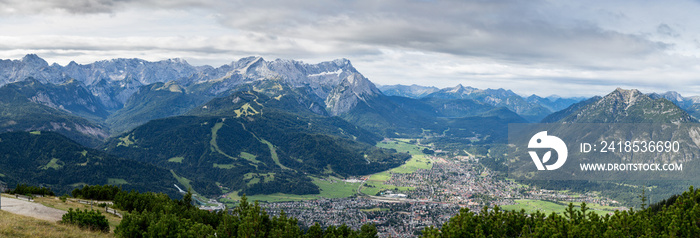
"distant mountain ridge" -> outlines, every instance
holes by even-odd
[[[137,59],[116,59],[100,61],[83,65],[72,62],[65,66],[55,64],[49,65],[46,61],[34,54],[30,54],[19,60],[0,60],[0,86],[21,81],[31,77],[41,81],[56,84],[60,84],[72,79],[79,81],[96,96],[110,109],[119,109],[139,87],[155,83],[163,83],[174,81],[185,87],[193,86],[193,90],[208,87],[207,94],[216,95],[238,84],[257,80],[270,79],[280,80],[294,87],[310,87],[312,92],[322,98],[326,98],[333,88],[350,76],[359,79],[363,78],[347,59],[341,59],[315,64],[308,64],[297,61],[278,59],[274,61],[266,61],[261,57],[248,57],[217,68],[209,66],[193,66],[181,59],[172,59],[154,62]],[[204,84],[199,86],[195,84]]]
[[[456,99],[471,99],[498,107],[505,107],[517,113],[529,121],[538,121],[540,120],[552,112],[552,111],[537,103],[529,102],[522,97],[510,90],[500,89],[489,89],[483,90],[459,84],[457,86],[450,88],[445,88],[424,97],[429,98]]]
[[[497,107],[505,107],[517,113],[521,116],[533,122],[537,122],[549,114],[562,110],[573,104],[586,99],[581,97],[573,98],[563,98],[556,96],[552,96],[544,98],[536,95],[532,95],[528,97],[523,97],[510,90],[502,89],[487,89],[483,90],[469,86],[463,86],[460,84],[454,87],[441,88],[420,86],[415,84],[410,86],[402,85],[392,85],[380,86],[379,89],[386,95],[407,97],[417,99],[425,99],[429,98],[442,99],[467,99]]]
[[[664,98],[672,102],[678,106],[686,111],[697,119],[700,118],[700,96],[683,97],[680,93],[673,91],[669,91],[661,94],[655,93],[650,93],[648,96],[654,99]]]
[[[83,65],[72,62],[65,66],[48,63],[36,55],[30,54],[19,60],[0,60],[0,85],[20,84],[24,91],[33,93],[24,94],[31,101],[87,118],[98,124],[105,125],[109,135],[119,134],[153,119],[179,115],[216,97],[222,97],[241,90],[263,91],[270,92],[269,96],[278,96],[267,86],[291,89],[301,103],[314,113],[321,115],[338,116],[358,122],[359,115],[352,116],[353,111],[362,114],[376,110],[404,114],[376,86],[353,67],[348,59],[340,59],[313,64],[290,60],[277,59],[269,62],[260,57],[247,57],[216,68],[211,66],[193,66],[181,59],[174,59],[152,62],[139,59],[119,59],[105,60]],[[458,102],[449,100],[465,100],[459,95],[442,95],[439,89],[414,85],[412,89],[423,90],[422,95],[433,95],[432,107],[441,108],[436,116],[472,116],[493,109],[475,105],[504,106],[531,120],[547,114],[547,109],[534,103],[529,103],[509,90],[484,90],[482,94],[475,94],[470,97],[479,102],[470,106],[466,101]],[[45,97],[51,94],[21,82],[31,77],[45,88],[61,88],[53,85],[70,85],[77,96]],[[382,120],[411,119],[411,115],[395,116],[385,115]],[[469,87],[465,87],[477,93],[482,91]],[[357,107],[366,108],[361,110],[352,110]],[[438,101],[446,103],[437,106]],[[478,111],[469,112],[470,108]]]
[[[405,85],[395,84],[397,85],[386,85],[378,86],[379,90],[383,92],[385,95],[392,96],[398,96],[418,99],[440,90],[439,88],[430,86],[430,87],[413,84],[409,86]]]
[[[106,122],[114,129],[112,133],[119,133],[153,119],[179,115],[215,97],[227,95],[245,85],[255,84],[261,81],[276,81],[282,85],[294,88],[303,88],[306,97],[312,97],[314,111],[320,114],[338,115],[348,111],[360,102],[382,94],[370,81],[357,71],[347,59],[341,59],[315,64],[307,64],[299,61],[278,59],[273,61],[266,61],[260,57],[248,57],[217,68],[209,66],[193,66],[180,59],[174,59],[152,62],[139,59],[117,59],[101,61],[83,65],[72,62],[65,66],[50,64],[36,55],[30,54],[19,60],[0,60],[0,85],[16,84],[31,78],[43,85],[62,85],[68,83],[74,86],[75,90],[87,92],[93,95],[77,96],[68,101],[46,100],[46,93],[31,89],[26,89],[38,93],[25,95],[34,101],[92,119],[97,122]],[[68,108],[60,109],[87,100],[84,106],[98,111],[92,113],[97,115],[88,115],[82,110]],[[172,110],[165,108],[171,103],[177,103],[179,110]]]
[[[562,113],[545,118],[544,122],[585,123],[668,123],[691,122],[698,122],[692,116],[672,102],[664,98],[659,98],[655,99],[635,89],[627,90],[619,88],[603,97],[595,97],[579,104],[574,104],[567,109],[563,110],[566,114]]]

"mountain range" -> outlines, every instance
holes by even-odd
[[[0,84],[17,90],[30,101],[55,109],[45,113],[47,117],[55,117],[63,112],[90,120],[86,122],[75,119],[59,126],[26,126],[14,124],[4,130],[31,130],[36,129],[72,131],[67,136],[88,146],[95,146],[108,137],[123,133],[150,120],[180,115],[216,97],[225,96],[239,90],[267,90],[254,86],[260,82],[275,81],[279,86],[292,89],[300,102],[315,114],[326,116],[338,116],[371,130],[380,129],[381,135],[413,134],[400,132],[416,124],[434,123],[405,111],[394,111],[398,107],[378,88],[354,68],[348,59],[342,59],[314,64],[290,60],[266,61],[260,57],[246,57],[217,68],[209,66],[192,66],[180,58],[153,62],[137,59],[117,59],[101,61],[83,65],[72,62],[65,66],[48,63],[36,55],[30,54],[19,60],[0,60]],[[411,92],[422,91],[431,107],[436,108],[439,117],[455,117],[472,116],[502,106],[531,121],[538,121],[555,109],[549,99],[527,100],[508,90],[481,90],[460,86],[445,89],[429,88],[413,85]],[[393,111],[393,115],[367,115],[362,108],[382,108]],[[372,123],[366,122],[367,116],[374,117]],[[558,100],[565,105],[575,101]],[[18,122],[10,119],[5,124]],[[90,128],[90,130],[81,130],[73,128]],[[407,119],[410,125],[404,125]],[[479,107],[475,112],[470,110]]]
[[[349,177],[370,174],[398,166],[408,159],[407,154],[375,147],[376,143],[386,137],[419,138],[442,148],[458,148],[471,144],[488,146],[495,143],[506,143],[508,123],[546,122],[551,123],[603,122],[694,122],[693,111],[697,101],[671,93],[646,95],[636,90],[616,90],[604,97],[582,98],[540,97],[536,95],[524,97],[505,89],[480,89],[460,85],[442,89],[412,85],[377,86],[364,76],[346,59],[310,64],[292,60],[267,61],[260,57],[246,57],[217,68],[209,66],[192,66],[180,59],[151,62],[138,59],[114,59],[82,65],[72,62],[65,66],[48,63],[35,55],[28,55],[20,60],[0,60],[0,131],[54,131],[87,147],[97,148],[110,156],[152,166],[166,176],[158,181],[172,180],[201,194],[216,195],[229,191],[251,194],[285,193],[306,194],[320,192],[312,179],[327,176]],[[0,173],[8,175],[0,180],[21,181],[15,174],[2,172],[12,168],[0,166]],[[26,182],[66,187],[65,183],[49,183],[36,176]],[[54,158],[44,154],[47,159],[32,167],[58,170],[57,166],[44,166]],[[26,150],[51,151],[51,147],[26,148]],[[56,158],[64,164],[70,159]],[[137,175],[150,176],[134,170]],[[98,178],[95,183],[110,178]],[[84,181],[71,184],[91,183]]]
[[[532,122],[537,122],[553,112],[561,110],[586,98],[560,98],[555,96],[544,98],[536,95],[532,95],[528,97],[523,97],[510,90],[502,89],[486,89],[484,90],[458,84],[457,86],[440,89],[433,87],[427,87],[415,85],[408,86],[400,85],[383,86],[379,89],[388,95],[414,98],[419,99],[433,98],[438,99],[468,99],[477,102],[497,107],[505,107]]]

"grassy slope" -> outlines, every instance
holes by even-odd
[[[247,196],[249,201],[255,201],[255,200],[271,202],[294,201],[319,199],[320,198],[340,198],[352,196],[356,193],[359,183],[348,183],[341,181],[343,180],[331,176],[323,180],[315,177],[310,177],[313,179],[313,183],[320,187],[321,192],[320,194],[298,195],[277,193],[266,195],[259,195]],[[235,204],[240,198],[235,192],[228,195],[228,197],[222,201],[230,205]]]
[[[54,223],[25,216],[18,215],[3,211],[0,211],[0,237],[46,237],[50,238],[54,237],[58,238],[85,237],[114,237],[112,233],[105,233],[83,230],[75,226]]]
[[[72,199],[68,199],[65,203],[61,201],[56,197],[37,197],[33,200],[43,205],[61,210],[67,211],[71,208],[84,210],[85,209],[91,209],[90,205],[80,203]],[[104,212],[104,208],[101,208],[96,205],[95,204],[92,208],[101,212],[108,219],[110,227],[110,231],[113,232],[117,225],[121,222],[121,218],[120,218],[115,215]],[[125,214],[123,211],[119,213]]]
[[[103,213],[108,220],[110,225],[110,233],[93,232],[81,229],[76,226],[68,225],[46,221],[34,218],[11,213],[0,210],[0,237],[113,237],[113,232],[116,226],[121,222],[121,218],[110,214]],[[46,206],[66,211],[70,208],[77,209],[90,209],[91,206],[69,200],[64,203],[56,197],[36,197],[35,201]],[[102,209],[94,205],[94,209]],[[3,197],[7,196],[4,193]]]
[[[553,212],[560,214],[563,214],[568,205],[563,205],[548,201],[535,200],[525,199],[516,200],[516,205],[510,205],[500,206],[504,210],[514,210],[519,211],[523,209],[528,213],[533,213],[538,210],[546,214],[549,214]],[[597,204],[586,204],[588,208],[600,215],[604,215],[615,211],[615,207],[606,206],[602,206]],[[581,203],[574,203],[575,209],[579,209]]]

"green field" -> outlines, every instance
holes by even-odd
[[[390,209],[386,208],[372,208],[370,209],[360,209],[361,211],[366,212],[374,212],[383,211],[387,211]]]
[[[374,195],[380,191],[385,190],[393,190],[406,191],[416,189],[412,187],[398,187],[391,185],[382,184],[391,178],[391,173],[412,173],[419,169],[428,169],[432,168],[432,162],[422,152],[423,147],[413,145],[403,141],[391,141],[389,142],[381,142],[377,144],[378,147],[390,149],[395,149],[400,152],[408,152],[413,156],[403,165],[396,168],[371,175],[366,184],[372,187],[362,186],[362,193],[370,195]],[[339,198],[348,197],[356,194],[360,183],[347,183],[336,177],[330,176],[325,180],[321,180],[320,178],[312,177],[313,181],[321,190],[320,194],[301,195],[285,194],[280,193],[265,195],[258,195],[248,196],[249,201],[260,200],[258,201],[274,202],[308,200],[323,198]],[[271,151],[273,159],[277,165],[287,170],[288,168],[278,163],[278,159],[273,145],[269,142],[265,140],[260,141],[267,144]],[[230,204],[234,204],[241,198],[234,192],[221,201]],[[251,179],[248,183],[256,183],[260,181],[252,179],[252,174],[246,174],[247,179]]]
[[[398,141],[387,141],[389,142],[384,141],[377,143],[377,147],[389,149],[394,149],[398,151],[399,152],[408,152],[413,155],[423,155],[422,150],[425,147],[416,146],[418,145],[408,144],[409,143],[403,141],[399,141],[399,139],[396,140]]]
[[[263,139],[259,140],[263,143],[264,143],[269,147],[271,154],[271,156],[276,165],[278,165],[280,168],[285,169],[291,170],[291,169],[283,165],[279,162],[279,160],[278,156],[276,152],[276,148],[268,141]]]
[[[178,176],[173,170],[170,170],[170,171],[174,177],[181,185],[185,186],[186,187],[181,189],[189,189],[193,192],[192,193],[196,194],[196,191],[193,190],[190,183],[192,181],[188,179],[187,178]]]
[[[347,183],[338,178],[333,177],[329,177],[324,180],[315,177],[311,177],[314,183],[320,188],[321,192],[320,194],[299,195],[287,194],[283,194],[279,193],[266,195],[257,195],[247,196],[248,201],[256,201],[254,200],[269,202],[298,201],[301,200],[312,200],[322,198],[342,198],[351,196],[355,194],[360,183]],[[222,202],[229,204],[236,203],[241,197],[237,195],[234,193],[229,194],[228,198],[222,200]]]
[[[528,213],[533,213],[538,210],[543,213],[547,214],[551,214],[553,212],[560,214],[563,214],[565,210],[568,206],[568,203],[565,203],[566,205],[555,203],[550,201],[546,201],[526,199],[519,200],[515,200],[517,204],[513,205],[509,205],[501,206],[502,210],[512,210],[519,211],[523,209]],[[610,213],[614,211],[615,207],[605,206],[601,206],[597,204],[586,204],[588,208],[600,215],[604,215]],[[580,207],[580,203],[574,203],[574,205],[577,209]]]
[[[432,168],[432,161],[425,156],[423,155],[417,155],[413,154],[411,159],[407,160],[405,164],[391,170],[390,171],[394,173],[412,173],[418,170],[419,169],[424,169],[428,170]]]
[[[108,184],[111,185],[118,185],[129,184],[125,179],[113,178],[108,178]]]
[[[411,159],[407,160],[404,164],[396,168],[386,171],[374,174],[370,176],[366,183],[369,186],[364,186],[361,191],[365,194],[370,195],[374,195],[383,190],[390,190],[407,191],[416,189],[411,187],[399,187],[384,184],[384,182],[390,179],[392,173],[412,173],[419,169],[432,169],[432,161],[421,151],[426,147],[422,147],[407,143],[408,140],[402,141],[397,141],[381,142],[377,144],[378,147],[390,149],[395,149],[400,152],[407,152],[412,155]]]
[[[223,169],[231,169],[235,167],[235,164],[219,164],[215,163],[214,162],[213,167]]]
[[[184,159],[184,157],[174,157],[167,160],[170,162],[179,163],[183,163],[182,162]]]
[[[62,168],[64,163],[58,159],[56,158],[52,158],[48,164],[44,166],[42,166],[39,168],[45,170],[51,168],[57,170]]]

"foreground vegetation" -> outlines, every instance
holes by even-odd
[[[526,199],[519,199],[514,201],[517,203],[513,205],[505,205],[500,207],[501,209],[506,210],[512,210],[519,211],[524,209],[528,213],[532,213],[536,211],[540,211],[543,213],[548,214],[552,212],[559,214],[563,214],[568,207],[564,202],[554,201],[549,201]],[[595,212],[599,215],[603,216],[609,213],[613,213],[616,209],[616,207],[607,206],[603,206],[596,204],[586,204],[591,211]],[[582,203],[573,203],[574,207],[579,208]]]
[[[17,184],[15,188],[15,189],[8,190],[7,193],[12,194],[27,195],[31,196],[32,195],[34,195],[55,196],[54,192],[49,189],[50,188],[40,187],[30,186],[26,184]]]
[[[34,237],[57,238],[74,238],[94,237],[98,238],[105,237],[113,237],[113,234],[96,231],[83,230],[76,226],[46,221],[30,217],[14,214],[0,210],[0,237]]]
[[[87,229],[95,231],[100,231],[105,233],[109,233],[109,223],[105,216],[100,213],[100,212],[93,210],[88,211],[87,209],[85,210],[75,209],[77,210],[69,209],[68,213],[64,214],[62,218],[62,223],[77,225],[78,227]]]
[[[628,211],[615,211],[613,215],[601,216],[591,210],[583,202],[580,209],[575,209],[573,204],[569,205],[563,215],[552,213],[548,215],[538,211],[534,213],[528,214],[523,210],[519,211],[504,211],[497,207],[491,209],[485,208],[477,214],[467,209],[463,209],[440,229],[432,227],[424,229],[423,237],[700,237],[700,226],[697,221],[700,216],[700,189],[691,188],[679,196],[675,196],[646,208],[646,197],[642,195],[642,205],[643,209],[636,211],[632,209]]]
[[[317,225],[311,227],[305,232],[298,224],[297,219],[288,217],[283,213],[275,217],[271,217],[259,206],[257,201],[253,204],[247,203],[247,198],[243,196],[239,204],[231,213],[225,212],[212,212],[200,210],[192,205],[192,197],[190,193],[186,194],[182,200],[173,200],[163,194],[133,192],[120,192],[115,197],[114,204],[119,208],[129,212],[122,220],[121,224],[114,230],[117,237],[251,237],[376,237],[377,229],[371,224],[364,225],[360,230],[354,230],[346,226],[322,228]]]

